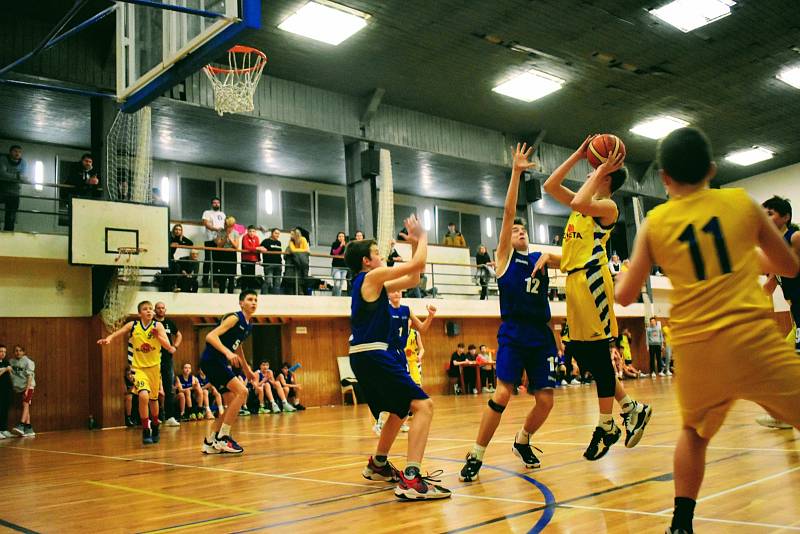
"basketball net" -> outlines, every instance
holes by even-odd
[[[110,199],[116,201],[130,201],[144,203],[152,203],[152,169],[151,146],[151,110],[147,106],[134,113],[118,113],[107,136],[107,148],[108,176],[106,181]]]
[[[140,274],[140,268],[139,253],[145,249],[125,248],[120,248],[115,262],[119,265],[107,288],[104,299],[104,306],[100,313],[100,317],[109,332],[114,332],[123,326],[128,315],[128,311],[132,306],[139,290]]]
[[[384,258],[388,258],[392,248],[391,242],[395,234],[394,223],[394,206],[392,169],[390,152],[385,149],[380,149],[380,185],[379,196],[377,240],[380,253]]]
[[[228,69],[211,65],[205,66],[203,70],[211,82],[214,93],[214,107],[220,117],[225,113],[237,113],[250,112],[254,110],[254,93],[259,82],[264,68],[268,60],[264,53],[254,48],[241,45],[237,45],[228,50]]]

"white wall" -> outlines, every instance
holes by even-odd
[[[723,186],[727,188],[734,187],[743,188],[760,203],[776,194],[790,199],[794,206],[794,211],[800,214],[800,163],[799,163],[729,183]],[[796,216],[795,221],[800,220],[800,216]]]

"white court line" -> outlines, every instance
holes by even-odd
[[[741,484],[732,488],[699,498],[696,502],[703,502],[721,496],[767,481],[774,479],[793,472],[800,471],[800,466],[798,466],[772,475]],[[672,507],[663,511],[661,512],[667,512],[672,511]]]

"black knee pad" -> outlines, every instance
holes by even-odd
[[[502,414],[506,407],[499,404],[495,402],[490,398],[488,401],[488,406],[494,411],[498,413]]]

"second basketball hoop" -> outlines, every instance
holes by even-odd
[[[253,96],[267,62],[267,56],[262,52],[254,48],[240,45],[236,45],[228,50],[228,68],[206,65],[204,71],[212,83],[214,93],[215,109],[220,116],[226,113],[240,113],[254,111],[254,103]]]

